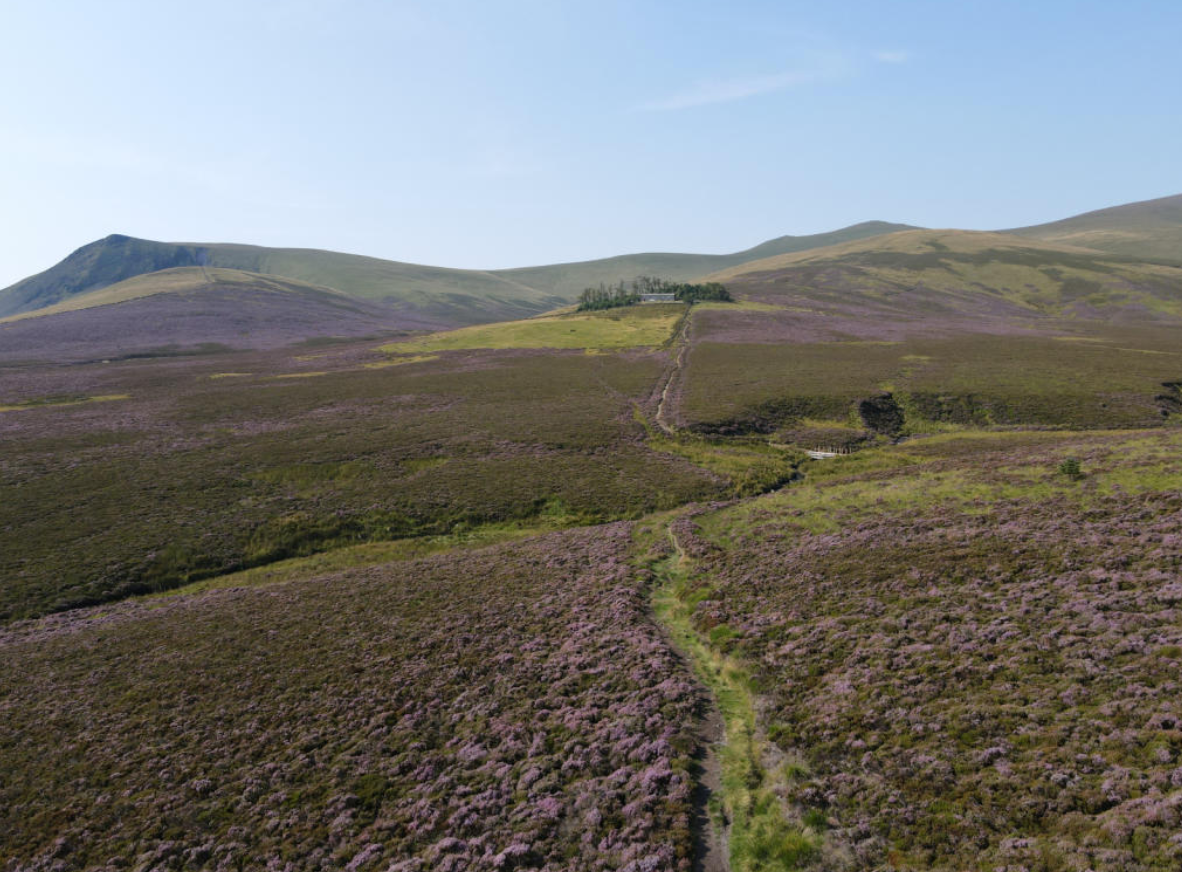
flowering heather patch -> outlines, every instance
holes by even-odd
[[[687,775],[697,697],[683,666],[660,639],[648,618],[642,581],[627,562],[631,527],[618,524],[267,588],[223,590],[151,603],[133,602],[12,625],[0,635],[0,854],[9,859],[6,870],[239,868],[380,870],[583,869],[671,870],[688,867],[691,784]]]
[[[736,274],[730,287],[741,299],[768,307],[766,312],[718,309],[694,313],[688,362],[674,387],[672,416],[684,426],[707,433],[770,432],[804,418],[845,419],[857,401],[881,390],[893,391],[905,409],[912,432],[922,432],[934,422],[976,426],[1030,424],[1075,428],[1155,426],[1178,409],[1164,388],[1182,379],[1178,349],[1178,278],[1172,271],[1113,264],[1077,253],[1012,249],[1005,240],[970,234],[913,234],[875,243],[910,250],[831,249],[808,257],[790,256],[777,266],[763,261],[761,271]]]
[[[1143,488],[1161,481],[1158,465],[1176,460],[1176,438],[1157,436],[1050,437],[1031,434],[1003,450],[1004,440],[935,441],[925,449],[934,475],[911,492],[894,484],[925,469],[879,467],[843,481],[838,475],[699,520],[707,539],[683,525],[683,544],[697,563],[697,627],[750,666],[765,696],[764,728],[787,755],[803,761],[790,798],[803,809],[830,820],[829,840],[844,845],[857,868],[965,870],[1175,870],[1182,866],[1182,535],[1182,497],[1176,487]],[[1081,459],[1083,482],[1064,480],[1054,469],[1066,446]],[[940,476],[954,476],[962,493],[946,492]],[[846,506],[850,493],[862,493],[862,506]]]
[[[955,339],[910,338],[903,341],[788,342],[779,345],[715,342],[708,331],[690,333],[695,340],[675,392],[677,414],[686,427],[705,432],[770,432],[805,418],[840,420],[853,416],[857,401],[884,390],[893,392],[905,414],[905,427],[920,433],[933,423],[960,425],[1045,425],[1076,429],[1154,426],[1175,415],[1168,385],[1182,380],[1182,356],[1177,355],[1177,339],[1152,327],[1137,331],[1105,327],[1105,331],[1065,337],[968,334]]]
[[[0,412],[0,546],[0,620],[115,600],[259,565],[368,541],[448,533],[458,527],[563,515],[568,525],[630,517],[721,492],[726,484],[683,459],[652,451],[643,444],[643,430],[632,418],[632,403],[650,394],[664,360],[657,355],[514,352],[451,353],[444,359],[371,370],[355,347],[344,345],[271,352],[63,367],[34,367],[5,370],[0,405],[64,396],[128,395],[126,400]],[[307,379],[275,375],[323,373]]]
[[[0,325],[0,364],[27,361],[86,361],[130,355],[190,353],[215,346],[226,348],[273,348],[324,335],[327,330],[337,337],[387,336],[432,325],[430,319],[361,300],[353,300],[288,283],[263,280],[258,284],[230,282],[187,292],[167,293],[89,309],[32,317]]]

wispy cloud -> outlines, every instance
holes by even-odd
[[[670,96],[641,104],[639,108],[645,111],[673,111],[706,105],[731,102],[756,96],[835,79],[845,73],[849,65],[845,58],[835,55],[825,55],[811,59],[809,63],[797,65],[795,68],[769,74],[741,77],[705,79],[686,89]]]
[[[880,50],[873,53],[873,58],[879,62],[893,64],[900,64],[905,63],[910,60],[911,56],[909,51],[897,50]]]

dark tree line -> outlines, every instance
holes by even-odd
[[[726,287],[722,284],[717,282],[710,282],[702,284],[679,283],[668,285],[666,291],[673,290],[677,300],[690,303],[710,301],[721,302],[732,302],[733,299]]]
[[[597,287],[588,287],[581,292],[578,299],[578,311],[597,310],[633,305],[640,301],[640,293],[637,289],[637,282],[633,281],[630,288],[621,280],[616,286],[607,286],[602,283]]]
[[[640,302],[643,294],[674,294],[674,299],[681,302],[722,301],[727,302],[734,301],[725,286],[717,282],[698,284],[672,282],[651,276],[641,276],[627,284],[622,280],[613,286],[601,284],[597,287],[587,287],[578,297],[578,311],[597,310],[633,305]]]

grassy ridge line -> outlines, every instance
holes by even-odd
[[[722,281],[731,280],[746,274],[763,272],[803,263],[826,262],[850,257],[896,255],[885,263],[899,262],[899,256],[923,256],[934,261],[943,256],[954,258],[972,254],[982,258],[1008,252],[1019,259],[1022,255],[1066,258],[1085,263],[1089,261],[1130,260],[1084,246],[1038,240],[1034,241],[1002,233],[968,230],[945,230],[907,229],[872,238],[851,240],[828,246],[774,255],[756,260],[751,260],[711,274],[705,279]]]
[[[1085,246],[1127,256],[1177,263],[1182,262],[1182,194],[1091,211],[1047,224],[1010,229],[1006,233],[1053,242]]]
[[[712,640],[698,633],[692,624],[692,611],[696,602],[686,583],[690,565],[670,523],[644,531],[651,543],[664,534],[674,546],[674,554],[650,563],[658,581],[652,595],[653,615],[692,666],[698,679],[710,690],[725,724],[725,742],[720,748],[722,798],[712,797],[709,810],[711,823],[719,840],[728,847],[730,868],[736,872],[790,872],[804,868],[820,854],[823,838],[820,827],[790,820],[776,792],[786,787],[795,770],[791,765],[767,766],[767,745],[756,725],[755,693],[750,673],[736,660],[713,647]]]
[[[584,287],[658,274],[674,280],[688,280],[748,260],[897,231],[909,225],[867,222],[829,233],[773,239],[745,251],[724,255],[653,253],[626,255],[598,260],[499,270],[458,269],[425,265],[315,249],[280,248],[224,243],[166,243],[114,234],[81,247],[53,267],[0,290],[0,317],[43,308],[139,276],[175,268],[214,268],[262,273],[335,289],[354,298],[393,303],[460,323],[477,323],[536,314],[571,302]]]

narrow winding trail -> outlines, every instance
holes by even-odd
[[[664,374],[662,388],[655,418],[657,425],[668,435],[674,435],[674,428],[667,419],[667,410],[670,391],[679,378],[689,346],[688,339],[692,310],[692,304],[687,306],[687,310],[679,323],[672,342],[674,351],[670,365]]]
[[[783,753],[768,740],[757,720],[758,698],[749,669],[700,633],[693,621],[694,604],[702,597],[697,581],[690,583],[693,562],[680,538],[678,526],[694,511],[689,505],[666,516],[650,518],[649,540],[669,543],[653,551],[649,567],[655,576],[650,599],[655,624],[706,693],[707,705],[698,730],[703,744],[696,762],[693,829],[695,844],[693,868],[698,872],[787,872],[811,866],[821,850],[824,835],[804,825],[784,803],[792,782],[783,763]],[[670,340],[671,356],[660,383],[655,423],[667,437],[679,436],[670,408],[671,398],[684,370],[690,342],[692,306],[687,308]],[[789,482],[784,481],[757,495],[779,490]]]
[[[701,666],[696,661],[687,633],[688,629],[678,612],[684,608],[675,591],[676,580],[684,573],[685,553],[670,522],[663,530],[674,548],[674,554],[654,566],[658,586],[654,591],[652,603],[657,624],[666,636],[671,647],[692,674],[698,677],[706,691],[707,708],[702,717],[700,729],[702,741],[694,797],[694,817],[692,823],[695,840],[694,871],[699,872],[731,872],[728,840],[729,826],[724,809],[721,750],[726,743],[726,723],[710,682],[702,681]]]
[[[650,564],[656,576],[651,599],[654,617],[668,640],[708,694],[709,703],[700,729],[703,741],[695,794],[695,869],[708,872],[790,872],[815,867],[826,845],[823,830],[809,825],[786,802],[797,776],[782,752],[767,736],[756,717],[760,699],[749,668],[701,633],[693,622],[694,605],[708,589],[700,586],[701,579],[691,577],[694,562],[680,540],[678,526],[688,518],[684,510],[664,520],[658,534],[667,538],[674,551]]]

